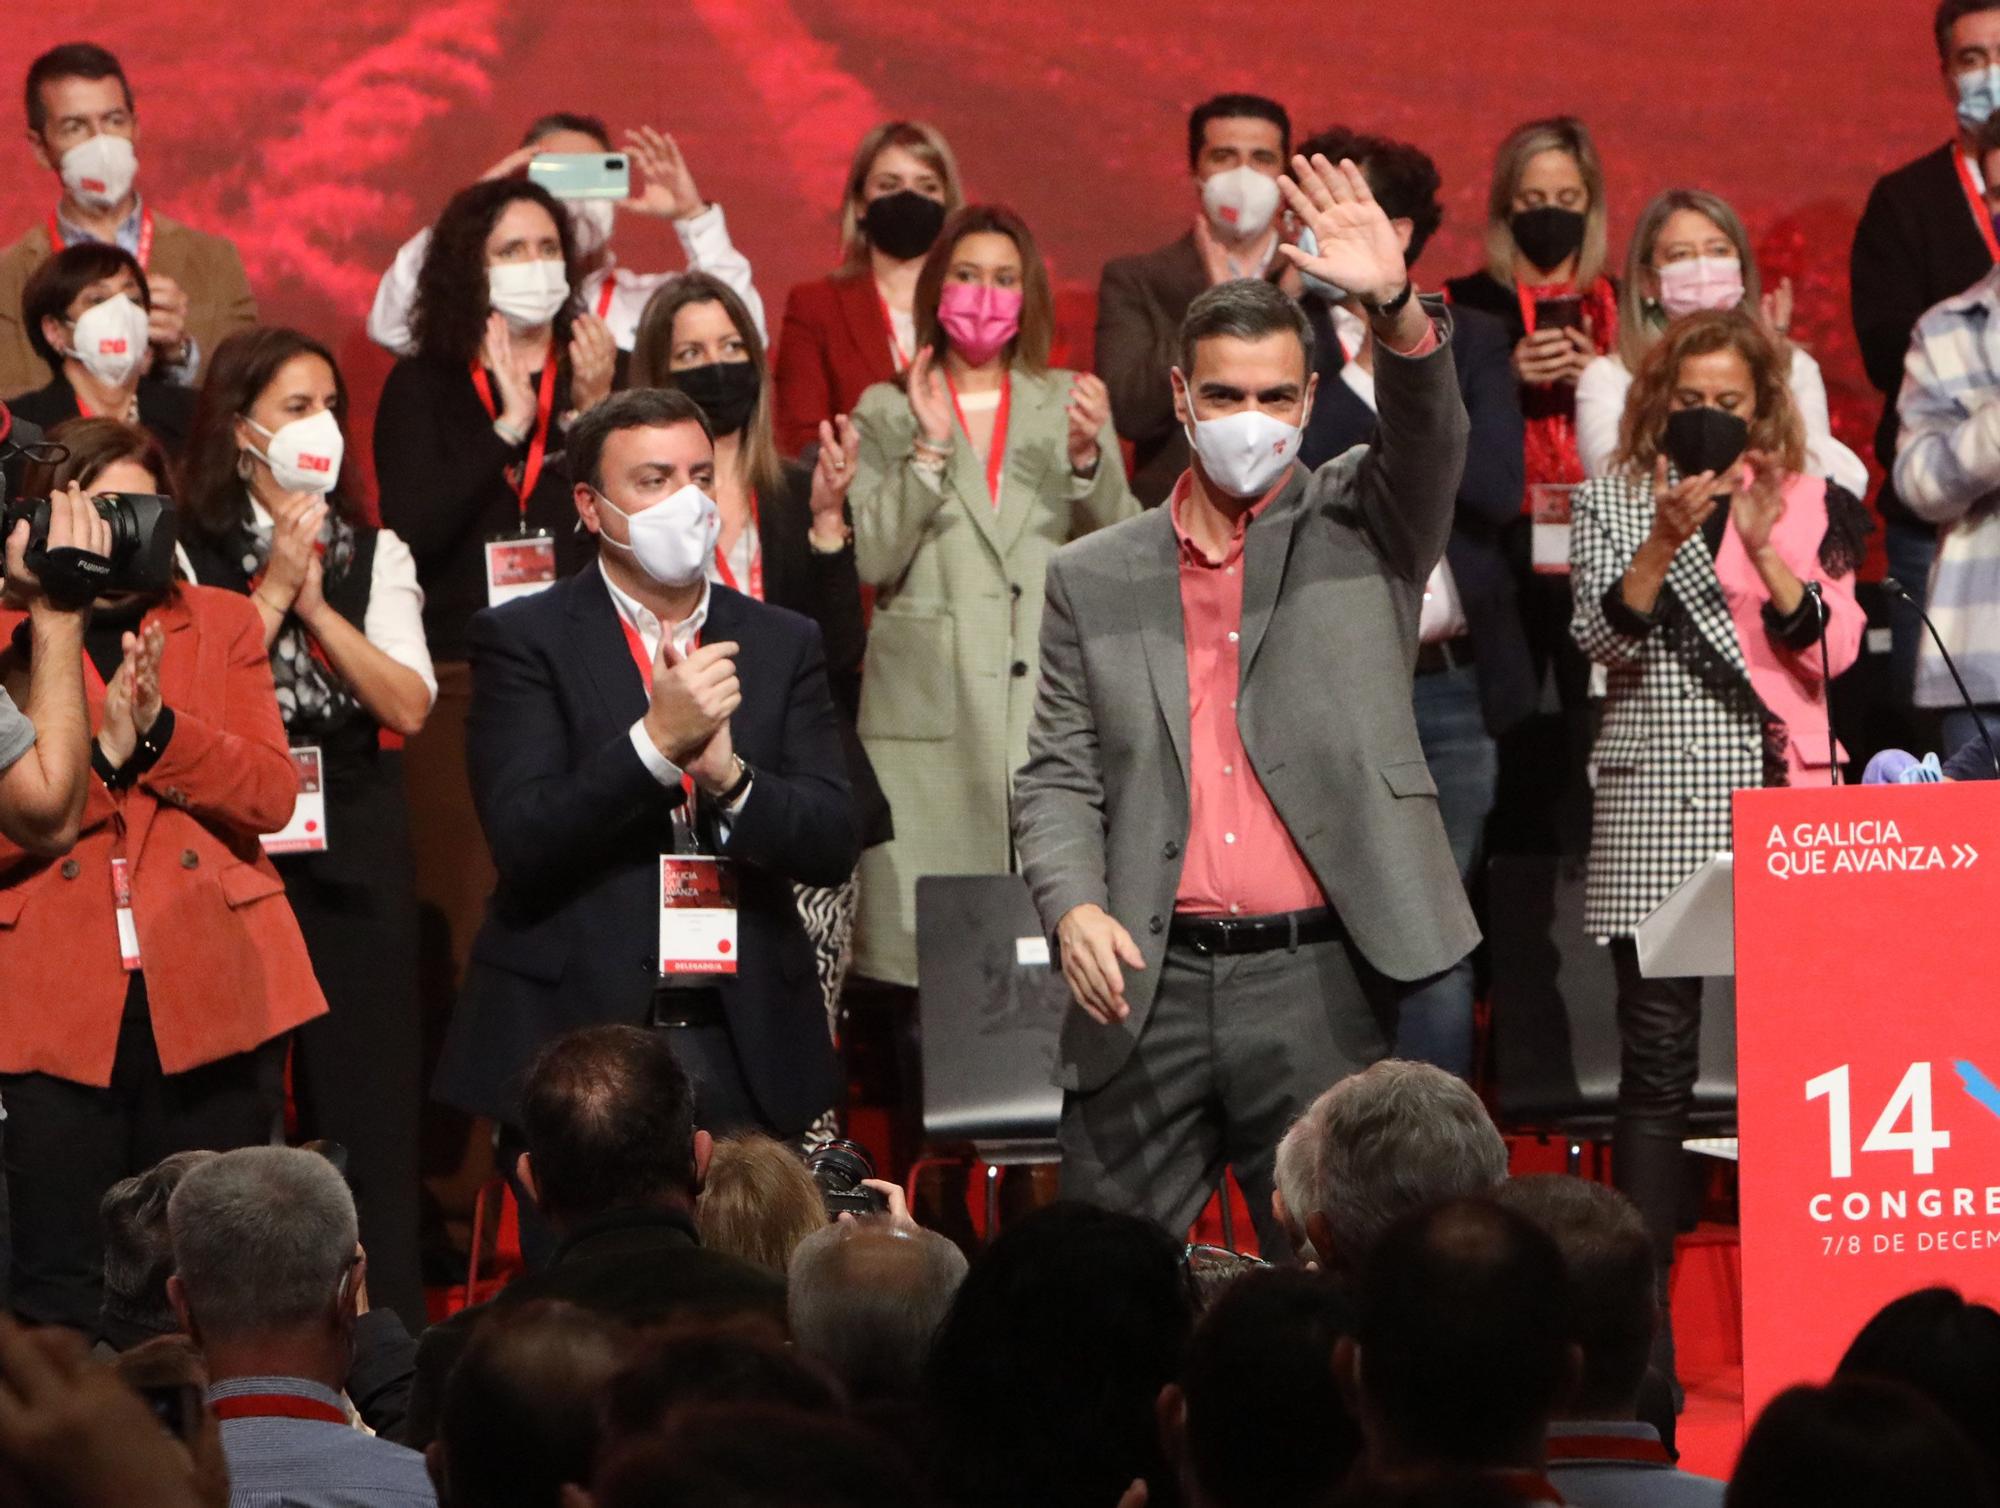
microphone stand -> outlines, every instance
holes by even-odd
[[[1996,775],[2000,777],[2000,758],[1986,724],[1959,671],[1946,648],[1932,620],[1920,602],[1896,578],[1884,576],[1882,586],[1916,611],[1928,632],[1964,703],[1984,743]]]

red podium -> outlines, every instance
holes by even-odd
[[[1825,1380],[1861,1324],[1888,1300],[1921,1286],[1944,1283],[1989,1303],[2000,1297],[2000,994],[1994,987],[2000,939],[2000,783],[1743,791],[1734,798],[1735,915],[1746,1419],[1789,1384]]]

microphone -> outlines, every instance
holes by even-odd
[[[1831,785],[1842,784],[1842,774],[1838,760],[1837,747],[1831,716],[1831,689],[1832,679],[1827,638],[1830,625],[1830,611],[1825,601],[1821,583],[1816,580],[1807,580],[1802,586],[1814,603],[1820,631],[1818,636],[1828,717],[1829,771]]]
[[[1881,584],[1885,589],[1915,610],[1926,628],[1965,705],[1979,732],[1996,774],[2000,777],[2000,757],[1978,708],[1931,619],[1921,603],[1896,578],[1885,576]]]

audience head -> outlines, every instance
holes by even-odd
[[[1046,369],[1054,333],[1054,300],[1046,268],[1029,228],[1012,210],[1000,205],[966,205],[951,214],[926,258],[912,298],[918,346],[929,346],[940,363],[951,349],[970,365],[979,366],[998,355],[1032,373]]]
[[[38,165],[58,174],[68,195],[85,209],[99,214],[125,206],[136,175],[137,120],[132,90],[117,58],[103,47],[85,41],[56,46],[32,60],[25,81],[25,101],[28,136]]]
[[[1511,132],[1498,149],[1488,196],[1485,244],[1489,273],[1504,286],[1544,282],[1561,275],[1581,289],[1600,277],[1608,258],[1608,217],[1601,164],[1591,135],[1579,119],[1563,116],[1527,122]]]
[[[1619,300],[1619,356],[1634,371],[1669,320],[1702,309],[1759,311],[1761,284],[1747,230],[1734,210],[1718,196],[1699,189],[1671,189],[1657,196],[1642,212],[1630,240]]]
[[[967,1259],[955,1244],[939,1233],[880,1217],[823,1225],[801,1242],[790,1263],[787,1305],[791,1332],[799,1350],[829,1368],[855,1400],[917,1397],[930,1346],[967,1272]]]
[[[1569,1282],[1570,1335],[1582,1352],[1580,1378],[1563,1411],[1570,1418],[1618,1422],[1634,1418],[1659,1314],[1654,1255],[1643,1217],[1626,1196],[1604,1185],[1565,1175],[1548,1174],[1519,1177],[1499,1186],[1495,1201],[1520,1215],[1550,1237],[1561,1254]]]
[[[1991,0],[1940,0],[1933,17],[1933,29],[1946,95],[1952,100],[1961,129],[1975,131],[2000,108],[2000,38],[2000,7]]]
[[[657,1434],[637,1441],[611,1456],[592,1492],[594,1508],[914,1508],[923,1501],[919,1485],[892,1447],[846,1421],[791,1409],[737,1404],[690,1409]]]
[[[547,113],[531,123],[521,139],[521,148],[535,148],[538,154],[588,154],[613,151],[610,134],[603,120],[594,114],[563,110]],[[558,200],[570,223],[579,264],[592,264],[612,237],[616,212],[612,200],[598,199]]]
[[[570,217],[543,187],[521,178],[506,177],[474,183],[452,196],[436,223],[418,277],[411,318],[413,346],[425,357],[460,365],[479,357],[491,314],[498,312],[516,334],[552,328],[551,359],[561,359],[578,306],[574,294],[579,281],[578,259]]]
[[[1313,332],[1299,303],[1264,278],[1231,280],[1206,289],[1192,300],[1180,326],[1179,362],[1170,375],[1176,416],[1191,441],[1195,468],[1209,490],[1235,497],[1257,497],[1277,481],[1292,462],[1318,380],[1311,370]]]
[[[1188,157],[1205,218],[1214,235],[1226,245],[1260,241],[1280,209],[1277,176],[1288,171],[1291,154],[1291,122],[1286,110],[1274,100],[1255,94],[1232,93],[1213,96],[1193,108],[1188,120]]]
[[[631,358],[629,385],[635,388],[660,387],[677,389],[698,402],[716,439],[741,435],[737,472],[749,487],[769,498],[784,487],[783,470],[774,439],[772,385],[765,346],[747,306],[733,290],[709,273],[691,272],[667,281],[649,300],[639,320]]]
[[[150,307],[150,290],[144,270],[130,253],[114,245],[92,241],[73,244],[47,258],[30,274],[22,290],[22,323],[31,347],[51,368],[64,371],[73,382],[79,369],[103,387],[128,390],[140,380],[148,366],[147,312]]]
[[[1424,1062],[1389,1059],[1342,1080],[1320,1097],[1315,1196],[1305,1225],[1322,1264],[1357,1273],[1384,1230],[1410,1212],[1450,1199],[1492,1192],[1507,1176],[1506,1146],[1476,1094],[1459,1078]]]
[[[604,1396],[604,1457],[614,1454],[626,1443],[654,1434],[684,1410],[724,1404],[749,1404],[818,1413],[835,1412],[842,1400],[833,1382],[786,1341],[775,1322],[740,1316],[724,1321],[681,1323],[648,1336],[608,1384]]]
[[[216,1368],[220,1347],[252,1343],[266,1357],[273,1346],[294,1344],[303,1366],[310,1355],[331,1363],[335,1377],[344,1377],[358,1294],[365,1277],[353,1198],[343,1177],[326,1159],[303,1149],[264,1145],[221,1153],[187,1170],[168,1202],[175,1270],[168,1291],[185,1330],[201,1345]]]
[[[919,121],[893,120],[877,125],[860,140],[849,169],[841,208],[840,235],[843,273],[855,275],[867,270],[876,251],[891,262],[908,263],[923,257],[932,249],[947,216],[961,207],[964,199],[958,169],[949,144],[936,128]]]
[[[1568,1337],[1567,1287],[1562,1258],[1554,1242],[1525,1218],[1486,1199],[1459,1199],[1406,1214],[1376,1240],[1361,1272],[1355,1337],[1339,1342],[1336,1363],[1361,1420],[1372,1464],[1378,1470],[1424,1467],[1530,1468],[1540,1466],[1547,1424],[1573,1387],[1580,1360]]]
[[[1750,450],[1772,455],[1786,472],[1798,472],[1805,464],[1805,426],[1791,393],[1789,351],[1782,352],[1759,318],[1744,310],[1693,313],[1671,323],[1638,366],[1621,421],[1618,463],[1647,476],[1664,453],[1684,477],[1704,468],[1722,473]],[[1691,409],[1713,411],[1743,422],[1701,430],[1684,427],[1672,416]],[[1736,452],[1724,459],[1724,426]]]
[[[352,491],[350,469],[344,465],[349,397],[330,349],[309,335],[287,327],[259,326],[228,335],[209,357],[188,446],[181,502],[191,528],[219,541],[233,540],[248,521],[246,488],[273,501],[301,493],[323,497],[333,514],[351,523],[360,522],[360,510]]]
[[[1343,1479],[1361,1454],[1361,1436],[1340,1395],[1332,1366],[1335,1344],[1348,1329],[1347,1304],[1333,1284],[1320,1275],[1293,1269],[1270,1269],[1251,1273],[1225,1289],[1196,1324],[1178,1382],[1163,1390],[1158,1407],[1168,1455],[1178,1461],[1187,1500],[1196,1508],[1279,1508],[1316,1502],[1327,1486]]]
[[[440,1408],[437,1436],[425,1453],[440,1503],[450,1508],[561,1508],[564,1484],[588,1485],[596,1458],[604,1394],[634,1343],[629,1332],[607,1318],[561,1301],[540,1300],[491,1314],[478,1325],[447,1380]]]
[[[1413,265],[1443,220],[1444,210],[1440,197],[1442,178],[1433,160],[1416,146],[1380,136],[1354,132],[1342,127],[1332,127],[1299,144],[1299,153],[1309,158],[1320,153],[1336,164],[1343,158],[1351,159],[1360,169],[1403,246],[1406,265]]]
[[[167,1283],[175,1267],[167,1212],[170,1198],[188,1171],[217,1154],[202,1149],[172,1154],[144,1172],[122,1180],[106,1191],[98,1208],[104,1236],[103,1288],[99,1333],[121,1350],[148,1337],[173,1335],[180,1325],[168,1296]]]
[[[608,1025],[582,1029],[560,1037],[543,1049],[528,1070],[521,1098],[521,1127],[527,1149],[522,1167],[539,1209],[559,1227],[621,1208],[692,1205],[712,1148],[708,1134],[693,1129],[693,1087],[660,1033],[630,1026]]]
[[[1905,1383],[1931,1400],[1957,1425],[1984,1460],[1996,1486],[2000,1486],[2000,1318],[2000,1312],[1986,1305],[1968,1302],[1952,1288],[1932,1287],[1910,1293],[1889,1303],[1862,1328],[1836,1368],[1835,1378],[1868,1377]]]
[[[1160,1227],[1137,1217],[1064,1201],[1031,1213],[1004,1230],[965,1279],[934,1344],[926,1381],[935,1476],[944,1496],[962,1508],[1025,1504],[1095,1508],[1116,1501],[1135,1479],[1165,1480],[1153,1409],[1160,1390],[1177,1375],[1190,1326],[1190,1308],[1176,1244]]]
[[[1840,1377],[1823,1387],[1798,1385],[1768,1403],[1744,1442],[1725,1499],[1726,1508],[1875,1508],[1884,1503],[1951,1504],[1959,1508],[1990,1508],[1995,1499],[1985,1471],[1971,1446],[1937,1406],[1905,1384],[1861,1377]]]
[[[617,393],[583,414],[572,426],[566,443],[575,506],[585,528],[599,539],[605,565],[625,580],[629,590],[649,584],[674,589],[691,589],[700,583],[719,536],[720,518],[713,496],[716,485],[715,449],[707,417],[691,397],[672,388],[640,388]],[[641,529],[636,518],[656,509],[659,516]]]
[[[794,1148],[759,1133],[743,1133],[716,1141],[696,1207],[696,1216],[704,1247],[739,1258],[783,1278],[800,1243],[827,1225],[827,1210],[820,1189]]]
[[[1317,1204],[1317,1168],[1323,1095],[1295,1119],[1276,1147],[1274,1162],[1273,1215],[1290,1239],[1296,1257],[1302,1262],[1317,1262],[1305,1224]]]

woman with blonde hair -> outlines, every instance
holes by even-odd
[[[1828,785],[1835,777],[1826,683],[1855,662],[1865,621],[1852,591],[1869,524],[1858,500],[1808,469],[1804,426],[1790,391],[1784,355],[1760,322],[1742,310],[1696,312],[1670,324],[1641,362],[1626,405],[1615,472],[1581,486],[1575,498],[1571,553],[1576,643],[1607,672],[1608,688],[1592,758],[1596,776],[1584,927],[1609,941],[1616,977],[1622,1067],[1614,1132],[1615,1182],[1641,1209],[1655,1244],[1663,1305],[1676,1232],[1685,1134],[1697,1075],[1702,980],[1642,976],[1633,937],[1639,922],[1709,858],[1732,848],[1731,795],[1743,787]],[[1662,1323],[1655,1361],[1671,1375],[1671,1328]]]
[[[941,133],[923,122],[898,120],[877,125],[859,143],[846,182],[840,211],[841,265],[826,277],[794,287],[787,298],[776,365],[775,439],[782,453],[795,456],[819,437],[821,426],[848,412],[870,384],[890,381],[909,366],[918,342],[913,302],[918,276],[948,214],[959,209],[963,197],[955,158]]]
[[[784,1278],[795,1248],[808,1236],[829,1222],[821,1190],[795,1149],[762,1134],[748,1133],[717,1140],[697,1201],[696,1220],[703,1248],[736,1257]]]
[[[1788,386],[1805,427],[1809,470],[1827,476],[1857,496],[1866,493],[1867,473],[1863,461],[1831,434],[1826,387],[1817,361],[1785,337],[1792,305],[1789,279],[1774,292],[1764,292],[1746,228],[1732,207],[1716,194],[1685,188],[1663,191],[1643,211],[1630,241],[1619,302],[1619,332],[1617,348],[1591,362],[1577,383],[1576,430],[1580,459],[1588,476],[1602,476],[1611,468],[1626,400],[1636,370],[1672,319],[1695,311],[1740,309],[1762,319],[1788,364]]]

